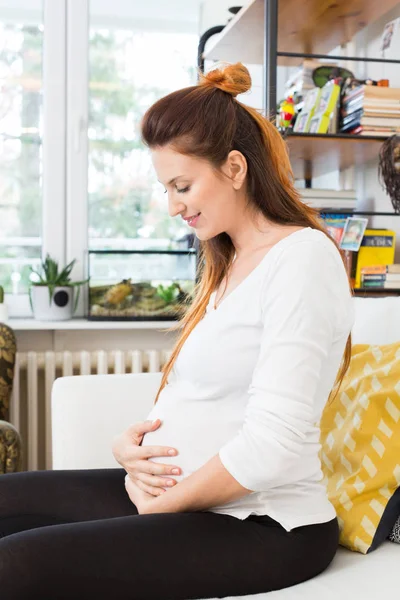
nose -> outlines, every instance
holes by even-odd
[[[171,217],[175,217],[181,214],[184,214],[186,209],[185,205],[182,202],[173,200],[169,194],[168,196],[168,208],[169,216]]]

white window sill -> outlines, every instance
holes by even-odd
[[[144,330],[148,329],[157,330],[164,330],[169,328],[176,324],[176,321],[92,321],[82,318],[74,318],[70,320],[62,321],[39,321],[32,318],[9,318],[6,322],[14,331],[41,330],[119,330],[126,329],[130,330],[137,329]]]

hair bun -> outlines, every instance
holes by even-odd
[[[251,86],[251,78],[248,69],[241,63],[239,62],[234,64],[228,64],[220,68],[218,67],[205,74],[200,73],[199,85],[210,87],[217,88],[235,97],[250,90]]]

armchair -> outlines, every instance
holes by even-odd
[[[22,466],[22,445],[20,436],[15,427],[8,422],[9,416],[9,407],[13,381],[16,350],[16,339],[13,330],[8,326],[0,322],[0,474],[18,471],[20,471]]]

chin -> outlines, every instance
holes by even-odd
[[[214,232],[199,230],[195,229],[195,234],[197,238],[201,241],[206,241],[211,239],[219,235],[224,232],[223,230]]]

